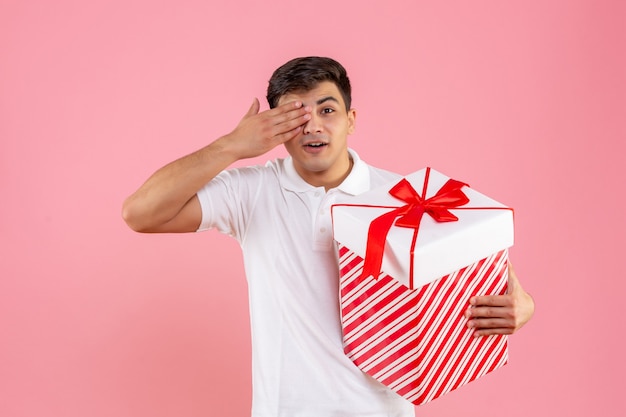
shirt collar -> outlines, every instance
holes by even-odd
[[[348,194],[355,195],[368,191],[370,186],[370,181],[369,170],[366,163],[362,161],[356,152],[351,149],[347,149],[353,161],[353,165],[349,174],[344,180],[336,189]],[[321,188],[313,186],[302,179],[295,169],[292,158],[293,157],[289,156],[284,160],[284,169],[281,178],[281,183],[282,187],[288,190],[296,192],[305,192]]]

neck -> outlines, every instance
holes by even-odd
[[[348,157],[344,168],[339,167],[339,169],[334,172],[326,171],[313,172],[315,171],[302,171],[300,167],[294,164],[294,167],[301,178],[309,184],[315,187],[324,187],[327,192],[330,189],[335,188],[341,184],[350,173],[354,164],[352,157],[348,154]]]

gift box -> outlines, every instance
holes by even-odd
[[[333,231],[339,250],[341,315],[345,354],[362,370],[415,404],[426,403],[506,364],[508,357],[506,335],[474,337],[464,315],[472,295],[506,294],[508,275],[508,249],[513,243],[513,214],[512,209],[430,168],[426,168],[408,176],[396,183],[375,189],[355,197],[349,203],[332,206]]]

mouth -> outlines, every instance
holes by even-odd
[[[304,145],[305,147],[314,148],[320,148],[328,145],[327,143],[321,142],[315,142],[313,143],[309,143]]]
[[[327,142],[323,140],[312,140],[314,141],[310,141],[303,144],[304,147],[310,149],[319,149],[328,146],[328,142]]]

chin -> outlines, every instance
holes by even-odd
[[[327,171],[329,168],[328,164],[324,163],[306,163],[301,166],[307,171],[313,173],[321,173]]]

